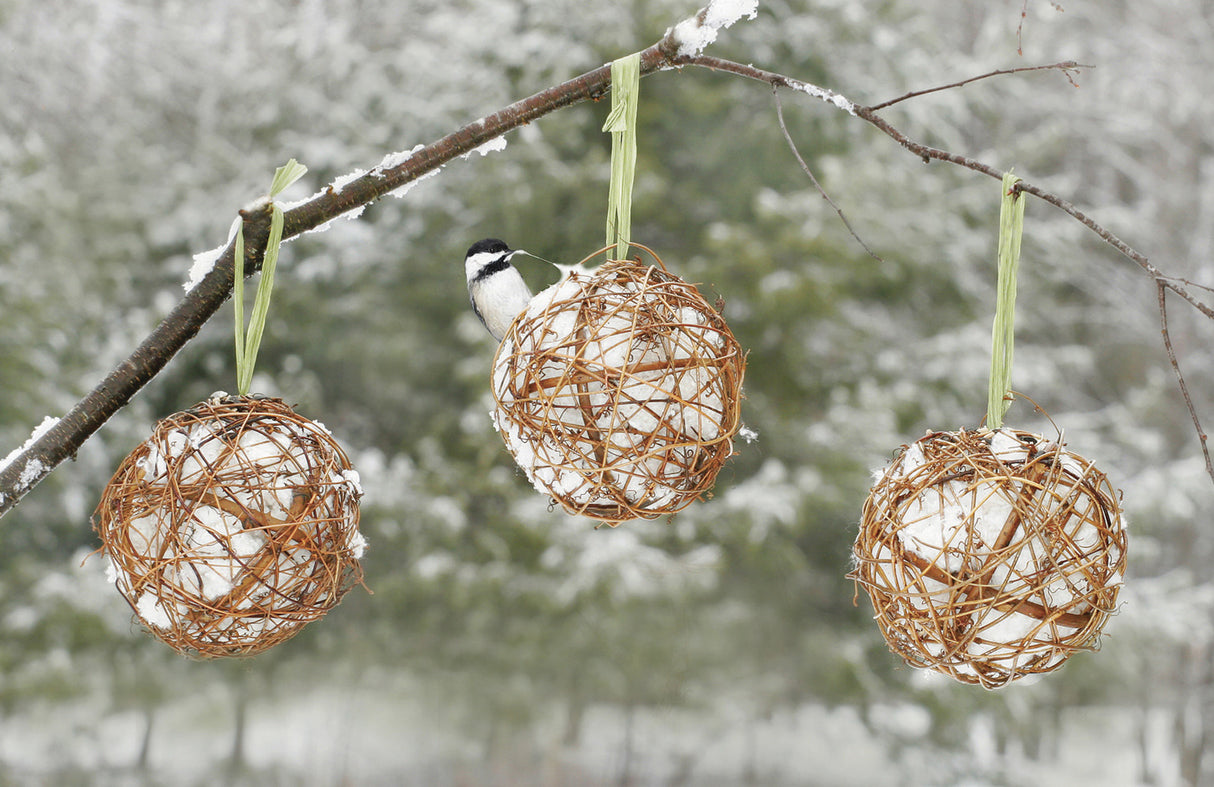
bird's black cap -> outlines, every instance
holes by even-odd
[[[475,243],[469,248],[466,256],[470,256],[474,254],[489,252],[490,253],[498,253],[510,251],[509,246],[502,240],[495,238],[486,238]]]

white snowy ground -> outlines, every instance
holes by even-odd
[[[1068,787],[1136,785],[1140,767],[1129,713],[1098,708],[1066,711],[1057,759],[1032,763],[1018,753],[997,755],[989,724],[975,720],[966,752],[945,752],[926,743],[927,713],[914,706],[874,708],[888,730],[884,746],[873,739],[853,709],[808,705],[754,721],[725,699],[714,711],[638,710],[633,720],[631,753],[625,744],[626,719],[617,707],[593,707],[585,715],[578,745],[560,745],[562,719],[554,716],[526,740],[498,746],[494,758],[483,757],[483,742],[460,738],[444,712],[433,707],[423,688],[400,676],[363,676],[350,685],[294,692],[283,686],[276,700],[257,705],[249,712],[245,746],[249,769],[244,783],[310,785],[617,785],[627,767],[634,785],[815,785],[881,787],[885,785],[947,785],[977,787],[1012,784]],[[110,714],[98,702],[26,708],[3,719],[0,729],[0,779],[6,784],[184,785],[226,783],[224,767],[232,741],[233,720],[227,707],[229,692],[201,694],[158,713],[147,773],[133,772],[144,721],[137,712]],[[1158,787],[1179,783],[1175,773],[1162,775]]]

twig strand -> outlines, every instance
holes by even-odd
[[[1073,86],[1077,84],[1069,73],[1085,68],[1092,68],[1093,66],[1083,65],[1073,61],[1064,61],[1053,64],[1000,69],[951,83],[926,89],[909,92],[899,97],[869,106],[870,110],[877,111],[909,99],[963,86],[974,82],[1002,75],[1048,70],[1061,70]]]
[[[840,220],[852,236],[869,255],[879,262],[884,262],[883,258],[873,251],[857,233],[837,203],[832,199],[818,180],[801,155],[786,125],[778,86],[773,85],[772,90],[775,101],[778,122],[783,135],[792,152],[802,169],[809,178],[826,202],[834,209]]]
[[[1157,281],[1158,301],[1162,338],[1167,355],[1198,437],[1205,462],[1207,473],[1214,482],[1214,465],[1208,445],[1208,437],[1201,425],[1199,417],[1189,392],[1187,384],[1179,365],[1178,360],[1171,339],[1167,316],[1166,305],[1167,288],[1164,281],[1161,279]]]

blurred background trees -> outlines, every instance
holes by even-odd
[[[363,476],[368,594],[354,592],[332,615],[266,656],[235,664],[186,663],[139,631],[103,574],[87,519],[108,475],[158,418],[235,384],[227,308],[118,416],[4,520],[0,548],[0,781],[204,783],[219,774],[286,783],[715,783],[806,784],[1199,783],[1214,776],[1203,730],[1212,718],[1210,481],[1160,343],[1154,284],[1070,218],[1037,201],[1029,203],[1020,288],[1015,386],[1047,409],[1073,449],[1095,460],[1124,492],[1131,525],[1131,575],[1104,649],[1035,684],[988,693],[913,674],[889,654],[844,575],[869,472],[923,430],[975,425],[985,409],[998,196],[996,182],[937,162],[926,166],[866,125],[807,97],[784,96],[788,128],[819,179],[881,261],[868,257],[801,171],[783,140],[766,87],[693,68],[644,79],[633,235],[715,299],[749,354],[744,421],[758,433],[721,474],[715,496],[673,518],[599,531],[550,509],[515,469],[488,420],[491,343],[467,307],[460,261],[470,242],[492,234],[547,258],[571,263],[602,244],[609,146],[600,105],[575,106],[509,135],[506,151],[455,162],[405,195],[287,245],[253,389],[285,398],[338,434]],[[178,298],[193,254],[222,243],[235,210],[262,192],[274,167],[293,156],[311,168],[295,197],[652,41],[694,8],[673,1],[600,4],[487,0],[338,3],[0,0],[0,446],[16,447],[45,415],[60,415],[131,349]],[[1094,65],[1071,84],[1058,72],[1003,77],[893,106],[885,115],[911,136],[1016,172],[1069,198],[1173,275],[1214,284],[1214,150],[1209,92],[1214,13],[1208,3],[1030,2],[1019,41],[1020,3],[806,1],[763,3],[758,18],[732,27],[710,51],[828,86],[866,104],[999,68],[1071,59]],[[1173,338],[1200,412],[1212,414],[1209,325],[1178,304],[1171,309]],[[1052,434],[1055,427],[1021,402],[1009,422]],[[524,260],[524,274],[538,287],[556,274]]]

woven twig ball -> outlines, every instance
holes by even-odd
[[[1055,670],[1075,651],[1097,649],[1102,628],[1115,607],[1125,568],[1127,537],[1117,494],[1104,474],[1089,461],[1044,438],[1019,430],[933,432],[902,450],[881,475],[865,503],[850,576],[867,591],[886,643],[912,666],[933,669],[965,682],[994,689],[1022,676]]]
[[[572,273],[534,298],[526,311],[512,323],[498,350],[493,367],[494,422],[510,452],[537,490],[554,498],[565,510],[611,524],[676,512],[711,489],[718,472],[732,453],[732,439],[740,427],[740,404],[745,356],[724,320],[694,286],[660,268],[631,261],[608,261],[590,273]]]
[[[358,475],[325,426],[300,416],[278,398],[219,396],[159,421],[152,436],[127,456],[106,488],[93,518],[118,589],[150,632],[179,652],[200,658],[255,655],[287,639],[335,606],[352,586],[363,581],[359,558],[367,544],[358,529],[360,489]]]

